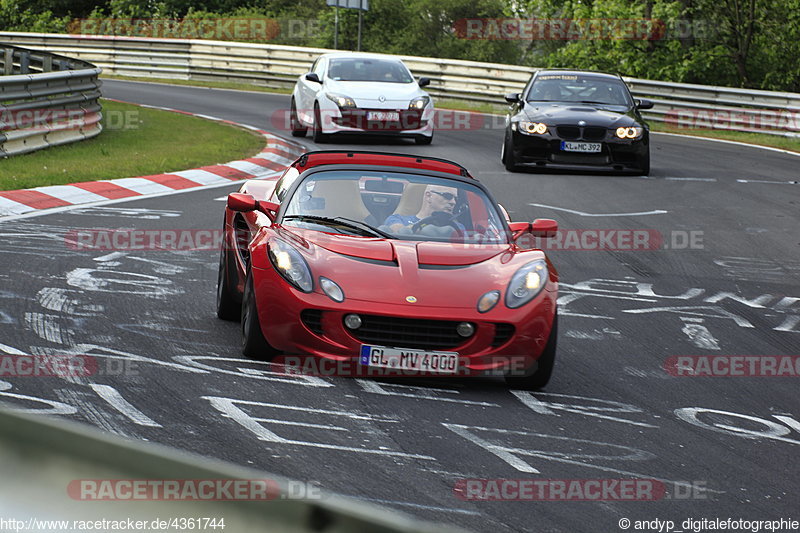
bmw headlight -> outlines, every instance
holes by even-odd
[[[356,105],[353,99],[349,97],[341,95],[329,93],[326,93],[326,97],[330,100],[337,104],[337,106],[341,109],[355,108]]]
[[[548,279],[548,270],[545,260],[537,260],[528,263],[519,269],[513,276],[506,290],[505,303],[508,308],[518,308],[532,300],[544,287]]]
[[[280,275],[288,282],[299,290],[308,293],[312,291],[313,287],[313,282],[309,266],[298,250],[292,246],[280,240],[275,239],[269,242],[269,257],[273,266]]]
[[[546,133],[548,128],[546,124],[537,122],[520,121],[517,123],[517,129],[522,133],[533,135],[541,135]]]
[[[641,136],[643,132],[643,128],[639,127],[618,127],[615,132],[616,136],[621,139],[633,139],[637,138]]]
[[[411,110],[421,110],[426,107],[430,100],[429,96],[423,96],[415,98],[411,101],[408,108]]]

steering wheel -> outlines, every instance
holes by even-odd
[[[417,222],[412,227],[412,233],[418,233],[423,228],[428,225],[431,225],[439,227],[451,226],[458,214],[450,214],[444,211],[436,211],[429,216],[424,218]]]

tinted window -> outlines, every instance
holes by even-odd
[[[594,103],[612,105],[631,106],[630,100],[624,84],[619,80],[586,76],[551,74],[538,76],[529,90],[526,100],[530,102],[555,102]]]
[[[413,83],[413,78],[403,64],[399,61],[367,58],[341,58],[339,59],[331,59],[328,71],[328,78],[339,81],[366,81],[400,83]]]

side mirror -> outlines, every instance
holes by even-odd
[[[505,99],[507,103],[512,104],[512,105],[520,102],[521,100],[521,94],[519,93],[510,93],[505,95]]]
[[[309,81],[317,83],[321,83],[320,79],[317,73],[312,72],[305,74],[305,79]]]
[[[274,221],[276,215],[281,205],[264,200],[260,201],[256,200],[252,195],[244,193],[229,193],[227,200],[227,207],[233,211],[240,212],[250,212],[257,210],[265,214],[270,220]]]
[[[652,101],[645,99],[636,99],[635,102],[635,108],[643,110],[650,109],[654,107],[654,103]]]
[[[536,219],[531,226],[531,232],[535,237],[546,238],[551,238],[556,236],[558,229],[558,225],[557,221],[550,219]]]
[[[429,78],[425,77],[420,77],[418,84],[419,87],[424,87],[430,85],[431,81]]]
[[[531,231],[531,224],[528,222],[512,222],[508,224],[512,234],[511,238],[513,242],[518,239],[522,235],[527,232]]]

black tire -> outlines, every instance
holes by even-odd
[[[318,104],[315,103],[314,110],[313,142],[318,143],[323,143],[328,139],[328,135],[324,134],[322,128],[322,122],[320,109]]]
[[[252,271],[248,269],[242,301],[241,310],[242,352],[247,357],[269,361],[280,353],[268,343],[263,334],[258,315],[252,277]]]
[[[519,172],[519,168],[514,158],[513,151],[513,147],[510,136],[507,133],[503,144],[502,159],[503,164],[507,171],[512,172]]]
[[[557,344],[558,316],[556,315],[553,320],[553,324],[550,333],[547,344],[540,357],[536,362],[536,368],[533,374],[528,376],[506,376],[505,381],[509,387],[520,390],[537,390],[546,386],[549,381],[553,371]]]
[[[229,255],[227,250],[228,246],[227,242],[223,242],[220,256],[216,296],[216,309],[217,317],[223,320],[230,321],[238,321],[241,317],[241,305],[231,289],[230,276],[230,262]]]
[[[433,135],[429,136],[419,135],[414,138],[416,146],[417,145],[429,145],[432,143]]]
[[[650,156],[649,151],[640,161],[640,175],[647,176],[650,171]]]
[[[307,133],[308,129],[307,127],[302,125],[299,120],[297,115],[296,104],[294,99],[291,100],[290,120],[291,134],[295,137],[305,137]]]

